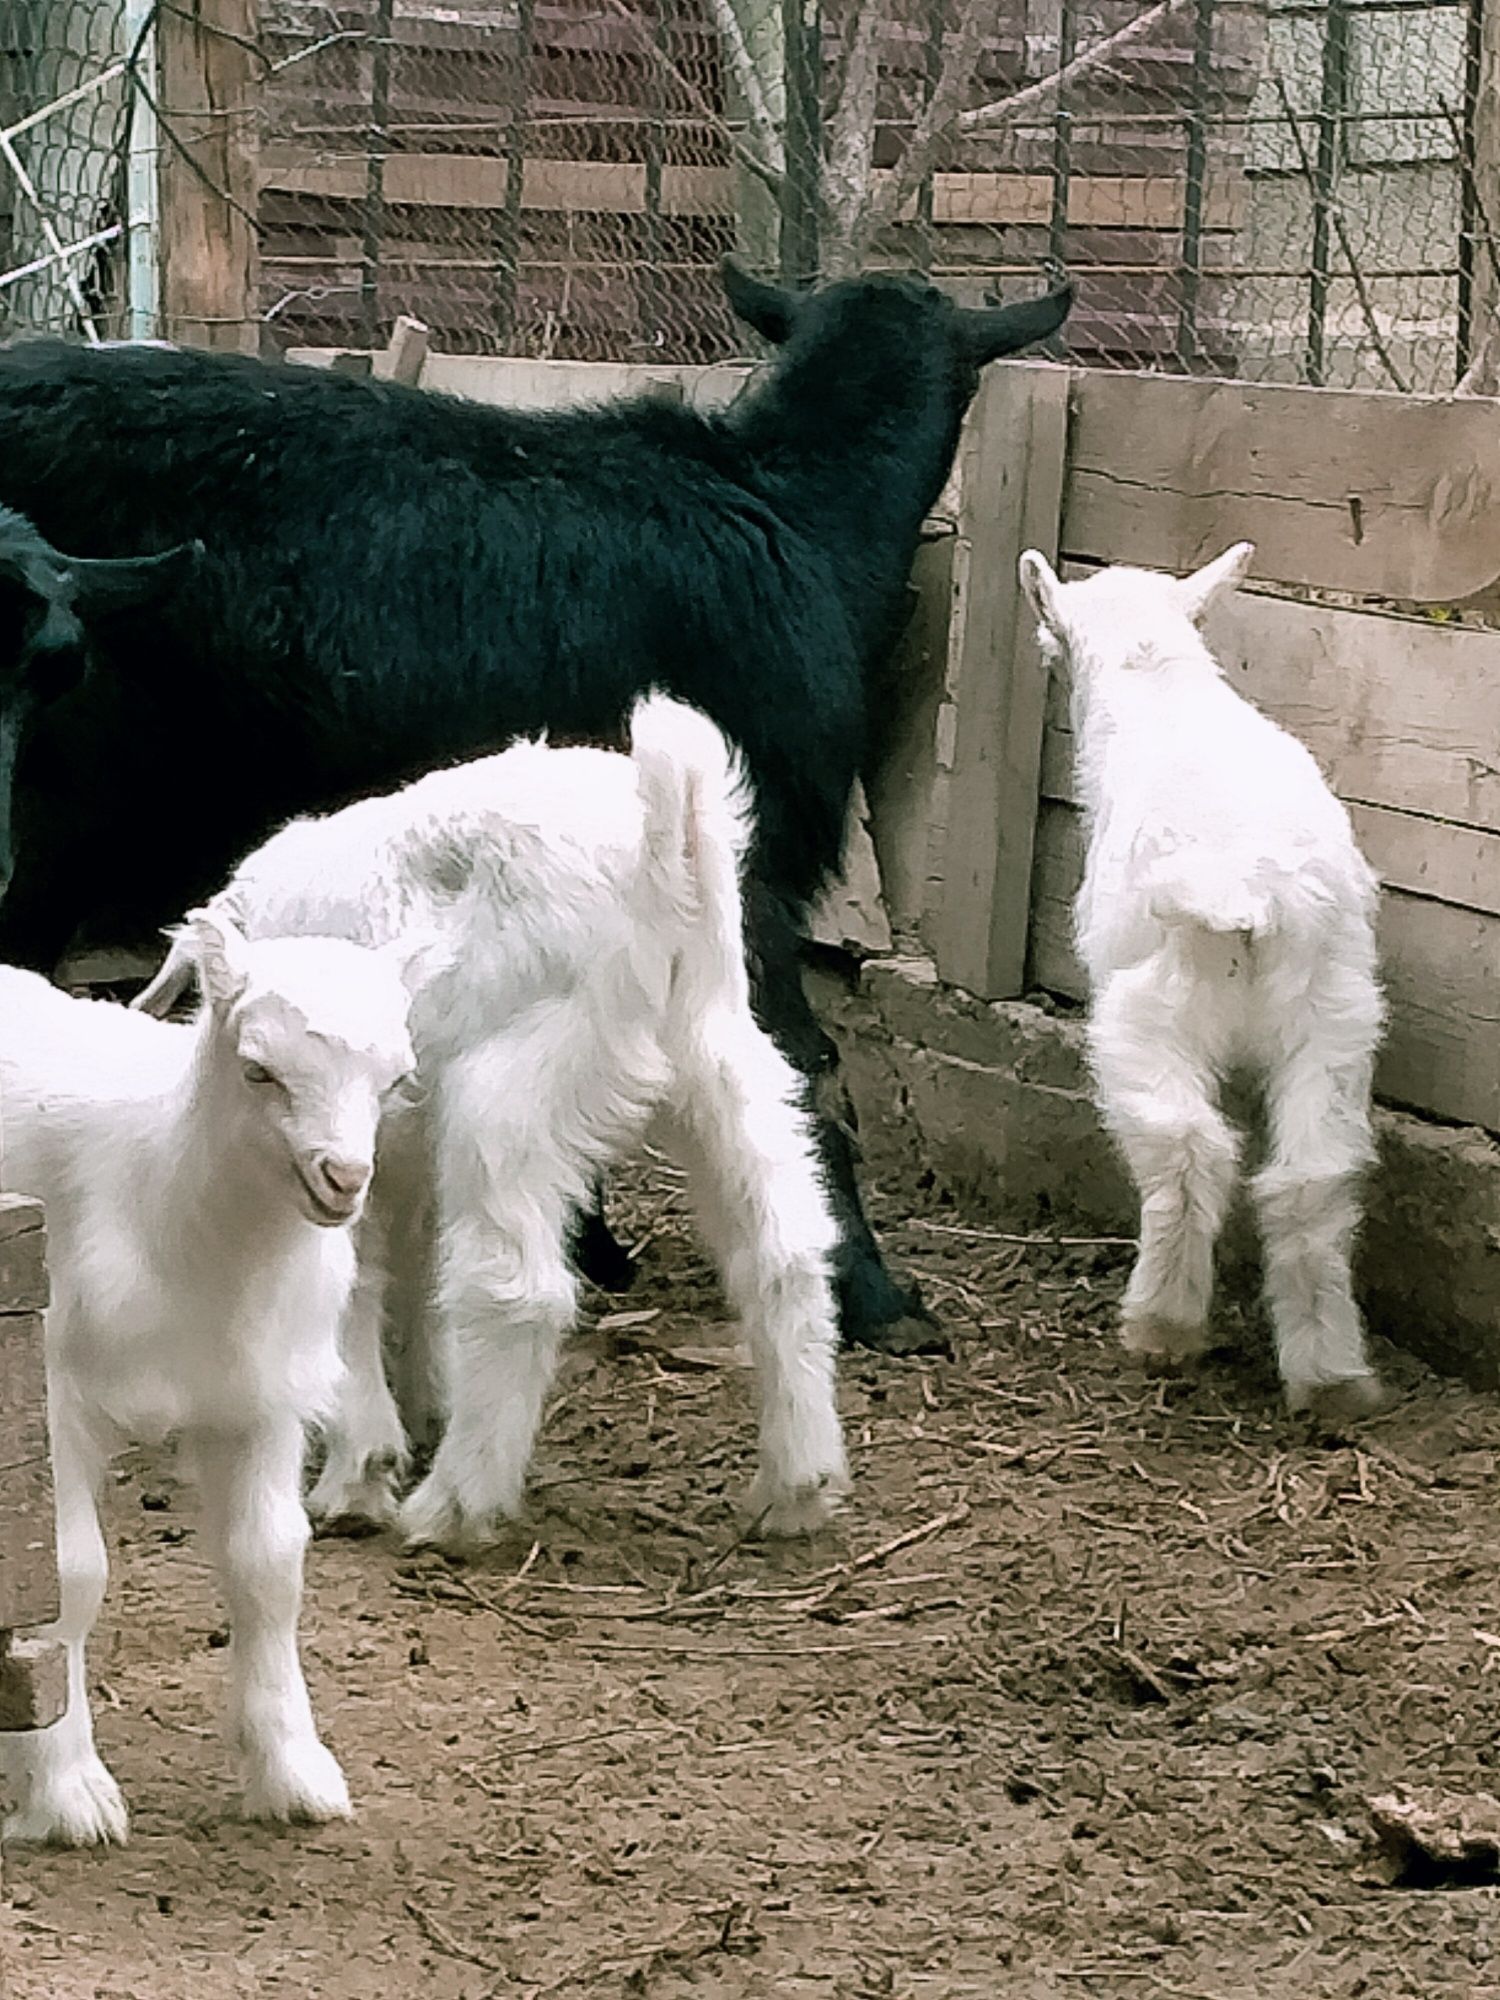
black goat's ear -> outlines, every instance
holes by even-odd
[[[1074,303],[1074,287],[1068,282],[1039,297],[1007,306],[960,310],[960,333],[966,357],[978,367],[1048,339],[1063,325]]]
[[[780,345],[790,336],[798,316],[800,301],[793,292],[750,275],[733,259],[726,256],[721,261],[720,270],[727,298],[734,313],[773,344]]]
[[[190,578],[203,554],[203,545],[195,540],[150,557],[101,559],[65,558],[63,563],[74,584],[75,602],[83,616],[100,615],[136,607],[171,595]]]

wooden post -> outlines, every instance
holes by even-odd
[[[258,167],[258,97],[263,68],[257,55],[259,0],[180,0],[159,14],[159,91],[163,135],[160,149],[162,329],[165,339],[185,344],[253,353],[259,350]]]
[[[53,1497],[47,1423],[42,1318],[48,1295],[42,1204],[16,1195],[0,1195],[0,1730],[37,1728],[56,1720],[65,1704],[65,1670],[61,1646],[20,1637],[23,1630],[55,1620],[59,1611]]]
[[[970,415],[961,457],[960,530],[954,553],[955,608],[948,667],[948,712],[939,716],[939,752],[949,763],[941,900],[933,922],[935,959],[941,978],[983,998],[1013,997],[1024,991],[1034,835],[1038,810],[1047,674],[1017,576],[1018,557],[1031,546],[1056,559],[1064,475],[1070,370],[1046,364],[1012,363],[990,370]]]
[[[1500,327],[1500,0],[1470,0],[1477,16],[1472,28],[1467,80],[1471,96],[1467,122],[1472,148],[1471,198],[1465,203],[1476,236],[1469,255],[1469,310],[1466,370],[1489,349],[1492,357]],[[1490,378],[1477,385],[1480,393],[1495,394],[1500,378],[1491,366]]]

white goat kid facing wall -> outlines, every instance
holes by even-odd
[[[320,1518],[389,1519],[407,1440],[383,1372],[380,1329],[392,1280],[420,1300],[410,1258],[428,1256],[436,1308],[430,1319],[448,1419],[431,1471],[400,1511],[407,1537],[460,1549],[481,1545],[522,1503],[527,1467],[562,1343],[575,1318],[577,1283],[566,1256],[569,1221],[599,1172],[629,1152],[655,1118],[662,1142],[684,1168],[704,1235],[755,1352],[760,1384],[760,1469],[748,1505],[770,1533],[803,1533],[824,1520],[848,1482],[833,1385],[837,1329],[829,1269],[836,1236],[797,1076],[750,1013],[739,881],[751,825],[743,781],[721,733],[697,711],[659,696],[634,706],[631,754],[524,743],[317,820],[293,821],[246,861],[217,901],[254,935],[313,929],[379,944],[405,938],[413,953],[413,1026],[425,1103],[387,1121],[372,1208],[360,1238],[361,1280],[345,1333],[347,1392],[327,1429],[328,1461],[309,1502]],[[189,969],[176,951],[137,1005],[170,1007]],[[432,1171],[436,1243],[413,1245],[410,1223]]]
[[[1374,1156],[1369,1113],[1373,1063],[1382,1023],[1374,930],[1378,882],[1356,847],[1348,815],[1305,748],[1230,688],[1197,629],[1213,602],[1244,579],[1255,550],[1240,543],[1185,580],[1119,567],[1065,585],[1036,551],[1023,555],[1019,570],[1047,648],[1067,659],[1088,854],[1075,910],[1078,942],[1091,990],[1089,1049],[1106,1123],[1124,1153],[1141,1197],[1140,1249],[1123,1305],[1123,1340],[1132,1351],[1175,1363],[1205,1348],[1215,1243],[1237,1180],[1240,1142],[1218,1106],[1225,1073],[1252,1068],[1265,1080],[1269,1154],[1251,1183],[1263,1239],[1268,1299],[1287,1404],[1339,1420],[1377,1407],[1380,1399],[1349,1277],[1360,1177]]]
[[[252,1817],[315,1821],[348,1814],[345,1779],[316,1732],[296,1648],[307,1525],[300,1498],[304,1425],[328,1409],[340,1372],[338,1337],[355,1270],[351,1231],[371,1179],[381,1098],[415,1062],[406,1027],[407,995],[394,958],[323,937],[247,943],[223,917],[197,913],[186,927],[206,1001],[195,1025],[164,1024],[108,1003],[72,999],[33,974],[0,968],[0,1064],[5,1185],[45,1199],[53,1292],[46,1342],[62,1597],[55,1633],[68,1647],[67,1714],[49,1729],[0,1738],[0,1771],[13,1808],[4,1836],[74,1845],[125,1840],[128,1816],[117,1785],[96,1752],[85,1680],[85,1646],[106,1589],[106,1555],[96,1502],[110,1456],[125,1442],[179,1434],[201,1487],[203,1544],[216,1568],[230,1618],[229,1725]]]

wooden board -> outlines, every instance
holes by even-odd
[[[935,960],[942,978],[986,999],[1023,991],[1035,817],[1048,677],[1016,577],[1018,554],[1032,545],[1055,556],[1067,426],[1068,370],[1041,363],[1019,363],[989,372],[971,412],[962,447],[960,534],[953,554],[954,612],[948,676],[951,705],[952,776],[947,791],[943,898],[934,926]]]
[[[1383,895],[1379,925],[1381,964],[1391,1018],[1377,1069],[1377,1090],[1385,1099],[1431,1114],[1500,1131],[1500,1033],[1495,1024],[1500,989],[1500,918],[1392,889]],[[1083,849],[1080,818],[1073,806],[1047,800],[1038,815],[1033,886],[1030,976],[1035,985],[1076,998],[1085,998],[1085,982],[1072,945],[1071,905],[1081,873]]]
[[[67,1700],[67,1653],[61,1642],[9,1635],[0,1630],[0,1732],[21,1731],[47,1727],[65,1712]]]
[[[1440,604],[1470,597],[1500,577],[1500,403],[1080,371],[1073,378],[1073,428],[1061,547],[1071,557],[1188,570],[1239,538],[1257,543],[1256,576],[1276,581]]]
[[[194,0],[194,6],[164,8],[158,26],[162,123],[173,143],[162,145],[160,238],[162,334],[174,342],[254,353],[259,349],[259,275],[256,227],[259,58],[256,52],[258,0]]]
[[[0,1297],[0,1630],[44,1624],[58,1615],[54,1517],[46,1412],[46,1382],[40,1302],[46,1296],[45,1239],[40,1204],[12,1195],[0,1195],[0,1247],[11,1297]]]
[[[503,157],[434,153],[393,153],[385,159],[384,194],[397,206],[497,209],[504,207],[508,165]],[[627,215],[646,213],[647,168],[642,162],[528,160],[523,169],[522,208],[532,210]],[[979,172],[936,174],[933,192],[933,220],[939,225],[971,223],[989,226],[1044,225],[1050,213],[1053,180],[1045,174]],[[1068,222],[1083,227],[1169,231],[1181,226],[1183,199],[1181,179],[1171,176],[1097,174],[1074,179],[1069,188]],[[367,184],[367,155],[279,143],[265,147],[260,164],[260,186],[265,191],[342,200],[364,200]],[[661,170],[660,212],[669,216],[733,216],[734,170],[728,167],[664,164]],[[1242,220],[1243,194],[1228,184],[1207,190],[1205,227],[1232,231]]]
[[[1500,634],[1241,592],[1211,619],[1207,635],[1234,686],[1308,745],[1335,791],[1348,803],[1362,849],[1388,886],[1484,914],[1500,914]],[[1068,804],[1077,800],[1063,676],[1051,686],[1041,774],[1042,796]]]

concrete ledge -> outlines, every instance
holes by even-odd
[[[1026,1002],[986,1003],[940,983],[931,962],[921,957],[869,961],[853,989],[822,970],[809,976],[815,1003],[841,1048],[859,1117],[861,1145],[872,1172],[899,1181],[935,1180],[962,1201],[1003,1221],[1027,1227],[1056,1220],[1104,1233],[1134,1234],[1136,1216],[1131,1184],[1096,1116],[1084,1061],[1081,1022]],[[1441,1126],[1383,1107],[1376,1113],[1382,1160],[1368,1192],[1359,1258],[1360,1291],[1373,1328],[1435,1366],[1485,1387],[1500,1386],[1500,1144],[1479,1129]],[[1226,1280],[1233,1287],[1244,1283],[1242,1220],[1229,1234]]]

